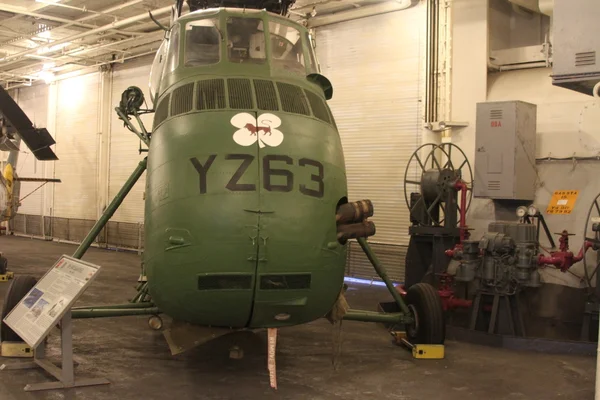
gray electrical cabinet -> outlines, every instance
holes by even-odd
[[[600,0],[555,0],[553,15],[553,69],[552,74],[553,84],[587,94],[592,95],[594,85],[600,81],[600,35],[598,35],[598,21],[600,21]]]
[[[535,196],[536,171],[535,160],[536,128],[536,105],[520,101],[477,103],[476,130],[476,147],[474,169],[473,193],[475,197],[498,199],[533,200]]]

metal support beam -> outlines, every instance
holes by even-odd
[[[147,164],[147,160],[145,157],[139,164],[101,216],[76,250],[72,257],[74,258],[81,259],[82,257],[89,248],[95,239],[114,214],[125,198],[146,169]]]
[[[399,292],[396,290],[388,276],[386,271],[382,264],[381,264],[372,250],[368,244],[365,238],[356,238],[357,241],[379,276],[386,285],[387,288],[402,312],[408,315],[410,314],[408,307],[402,298]]]

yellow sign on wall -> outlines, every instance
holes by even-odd
[[[562,190],[560,191],[555,191],[553,195],[546,211],[547,214],[570,214],[572,211],[579,193],[579,190]]]

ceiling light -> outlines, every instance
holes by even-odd
[[[57,3],[61,0],[36,0],[36,2],[52,4]]]
[[[53,72],[47,71],[40,71],[37,75],[38,79],[43,79],[47,84],[51,83],[55,80],[55,76]]]
[[[410,7],[413,5],[413,1],[411,0],[395,0],[395,2],[399,4],[402,9],[405,9]]]

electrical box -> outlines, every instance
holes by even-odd
[[[520,101],[477,103],[476,130],[476,147],[474,169],[473,193],[475,197],[495,199],[533,200],[535,196],[536,171],[535,158],[536,130],[536,105]]]
[[[553,69],[552,74],[553,84],[587,94],[593,95],[593,86],[600,81],[600,36],[596,34],[600,17],[600,2],[596,0],[555,0],[553,16]]]

